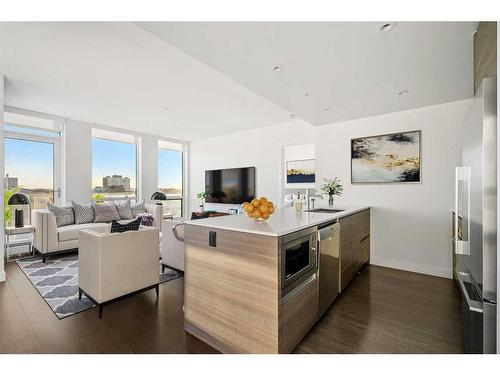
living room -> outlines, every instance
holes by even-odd
[[[0,117],[2,121],[0,170],[4,177],[4,224],[1,229],[0,272],[0,353],[39,354],[321,354],[438,354],[499,353],[500,315],[496,309],[497,271],[496,124],[497,22],[469,20],[456,21],[384,20],[309,22],[243,22],[161,21],[137,18],[137,22],[107,20],[78,22],[33,22],[21,19],[0,21]],[[486,171],[477,181],[476,170]],[[470,223],[480,217],[480,226]]]

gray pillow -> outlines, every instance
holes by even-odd
[[[116,201],[114,202],[116,207],[116,209],[121,219],[125,220],[128,219],[133,219],[133,218],[130,199],[125,199],[127,200],[120,201]]]
[[[47,203],[47,209],[55,215],[56,223],[57,227],[61,227],[63,226],[75,224],[75,217],[74,212],[72,207],[62,207],[56,206],[50,203]]]
[[[114,220],[116,221],[121,220],[115,205],[112,201],[111,203],[102,203],[100,204],[92,203],[92,208],[93,206],[95,216],[93,221],[96,223],[106,223],[111,222]]]
[[[136,218],[139,213],[143,213],[147,212],[146,208],[145,207],[145,202],[143,201],[141,201],[137,203],[131,205],[131,209],[133,217]]]
[[[72,207],[74,211],[75,217],[75,224],[92,223],[94,220],[94,211],[91,205],[82,205],[74,201],[72,201]]]

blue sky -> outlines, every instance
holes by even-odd
[[[49,143],[34,142],[12,139],[5,139],[5,173],[12,177],[18,177],[18,184],[23,187],[30,188],[40,188],[53,189],[53,145]]]
[[[160,188],[175,188],[182,189],[182,152],[178,151],[170,150],[160,149],[158,155],[158,184]]]
[[[53,148],[52,144],[11,139],[5,139],[6,172],[10,177],[19,177],[19,185],[28,188],[52,188],[53,162]],[[131,187],[136,188],[136,146],[131,144],[94,139],[92,146],[93,186],[102,186],[102,176],[116,174],[131,177]],[[159,187],[164,187],[182,188],[182,152],[161,149],[158,154],[158,177]]]
[[[92,139],[92,167],[93,187],[98,186],[102,186],[102,178],[109,175],[110,176],[114,174],[131,178],[130,185],[132,189],[136,189],[136,145],[134,144],[125,143],[96,139]]]

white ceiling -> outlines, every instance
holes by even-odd
[[[472,36],[476,23],[399,23],[394,30],[384,33],[378,31],[380,23],[198,23],[163,22],[153,23],[0,23],[0,48],[3,60],[3,72],[6,76],[5,101],[7,105],[113,126],[186,140],[192,140],[286,122],[291,112],[314,125],[318,125],[468,98],[472,96],[473,86]],[[277,73],[271,69],[276,65],[283,65],[283,70]],[[397,96],[400,90],[409,90],[409,95]],[[332,111],[324,112],[325,107],[333,107]]]
[[[478,23],[467,22],[399,22],[394,29],[388,32],[380,32],[380,26],[384,23],[368,22],[225,22],[189,22],[161,23],[139,23],[142,27],[216,69],[224,74],[314,125],[319,125],[469,98],[473,95],[473,33]],[[277,65],[283,65],[283,71],[274,72],[272,68]],[[396,94],[406,89],[410,93],[402,97]],[[328,107],[334,109],[325,112]]]
[[[132,23],[0,23],[0,49],[3,60],[3,72],[6,78],[5,93],[5,104],[55,115],[179,139],[191,140],[248,129],[258,126],[266,126],[286,122],[290,114],[267,100]]]

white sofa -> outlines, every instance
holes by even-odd
[[[182,221],[163,220],[161,252],[162,273],[166,267],[180,271],[184,271],[184,243],[176,238],[175,237],[172,229],[177,225],[177,231],[180,237],[184,237],[184,226]]]
[[[47,209],[40,209],[32,211],[32,224],[35,228],[33,243],[34,249],[41,254],[44,262],[46,257],[51,254],[69,250],[74,250],[79,248],[79,239],[78,235],[80,230],[89,229],[98,232],[104,233],[110,231],[111,223],[96,223],[76,224],[59,227],[57,227],[56,222],[55,215]],[[155,220],[154,227],[161,231],[163,218],[163,206],[154,204],[145,204],[147,212],[152,214]],[[121,220],[120,223],[125,223],[131,220]]]
[[[91,230],[81,230],[79,236],[79,298],[84,294],[99,305],[99,318],[101,318],[103,306],[127,296],[155,288],[158,297],[159,291],[159,234],[157,228],[149,227],[142,227],[138,230],[121,233],[102,233]]]

